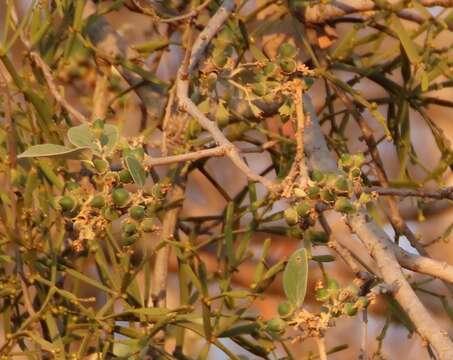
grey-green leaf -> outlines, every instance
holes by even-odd
[[[62,145],[52,144],[41,144],[32,146],[22,153],[18,155],[18,158],[47,157],[52,156],[57,156],[66,155],[79,152],[84,148],[70,148]]]
[[[67,136],[68,134],[68,139],[74,146],[81,147],[86,147],[90,148],[94,151],[100,151],[95,141],[95,135],[87,124],[83,124],[75,127],[71,127],[68,131]]]
[[[74,145],[78,147],[87,147],[91,149],[95,154],[100,155],[100,149],[96,140],[95,134],[91,128],[87,124],[83,124],[78,126],[70,128],[68,131],[68,140]],[[101,138],[101,142],[104,146],[107,153],[111,152],[117,144],[119,137],[118,129],[115,125],[107,124],[104,127],[103,135],[104,139]]]
[[[146,173],[143,167],[140,163],[135,157],[131,156],[126,156],[125,161],[126,165],[134,181],[138,186],[142,187],[145,185],[146,179]]]
[[[303,304],[306,293],[308,274],[308,260],[306,248],[301,248],[293,253],[289,259],[283,274],[283,285],[284,291],[288,299],[295,307],[299,307]]]

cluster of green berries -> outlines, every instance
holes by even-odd
[[[305,189],[296,188],[293,193],[297,199],[292,206],[285,210],[284,216],[288,225],[295,226],[302,223],[311,217],[315,217],[315,205],[321,204],[344,214],[353,214],[357,209],[358,204],[351,201],[357,184],[361,182],[361,167],[365,158],[361,155],[354,155],[344,154],[339,161],[341,170],[339,173],[323,172],[317,170],[313,170],[310,175],[311,179],[310,185]],[[308,225],[312,224],[308,221]]]
[[[356,315],[359,310],[365,309],[369,305],[370,301],[369,297],[365,296],[360,296],[360,288],[353,283],[343,288],[341,288],[336,280],[332,278],[329,278],[326,284],[318,287],[315,294],[315,299],[323,303],[321,310],[323,312],[328,312],[333,317],[339,317],[342,315],[352,316]]]

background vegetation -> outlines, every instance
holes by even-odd
[[[2,310],[0,352],[2,359],[158,359],[254,358],[275,359],[384,359],[412,348],[414,358],[453,359],[451,337],[453,264],[448,256],[453,188],[447,187],[453,164],[449,118],[453,104],[446,93],[453,86],[452,53],[453,1],[439,0],[386,1],[218,0],[122,0],[110,1],[72,0],[30,1],[1,1],[0,72],[0,306]],[[407,343],[398,342],[396,352],[385,345],[400,334]],[[423,223],[435,226],[423,234]]]

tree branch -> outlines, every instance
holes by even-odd
[[[406,312],[416,327],[418,333],[430,343],[442,360],[453,359],[453,345],[446,331],[440,328],[439,324],[432,318],[407,281],[396,258],[391,241],[386,233],[361,209],[356,214],[348,216],[348,223],[351,228],[365,246],[370,254],[375,260],[385,283],[393,289],[393,296]],[[324,136],[319,126],[317,116],[308,96],[304,96],[305,106],[309,111],[311,119],[310,125],[306,129],[305,146],[311,162],[312,167],[324,171],[338,172],[336,162],[327,147]]]

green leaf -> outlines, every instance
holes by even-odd
[[[413,41],[409,33],[403,26],[401,22],[397,16],[393,15],[392,18],[393,25],[393,29],[397,35],[409,59],[412,64],[418,64],[420,61],[420,57],[418,53],[416,44]]]
[[[140,163],[135,157],[131,156],[126,156],[125,161],[126,165],[134,181],[138,186],[142,187],[145,185],[146,179],[146,173],[143,167]]]
[[[301,248],[293,253],[286,266],[283,275],[283,285],[284,291],[288,299],[295,307],[299,307],[303,304],[306,293],[308,274],[308,263],[307,252],[305,248]]]
[[[85,148],[69,148],[65,146],[61,145],[53,144],[41,144],[32,146],[22,153],[18,155],[18,158],[27,158],[40,157],[59,156],[77,153]]]
[[[83,124],[78,126],[70,128],[68,131],[68,140],[74,145],[78,147],[83,147],[90,148],[95,154],[100,155],[101,152],[97,141],[96,140],[96,136],[92,129],[87,124]],[[104,146],[105,151],[109,153],[112,151],[118,142],[119,136],[118,130],[116,126],[109,124],[105,124],[103,131],[103,134],[101,138],[101,142]]]
[[[68,131],[67,136],[68,134],[68,139],[74,146],[81,147],[86,147],[91,148],[94,152],[99,152],[99,148],[96,144],[96,138],[94,133],[90,127],[86,123],[75,127],[71,127]]]

